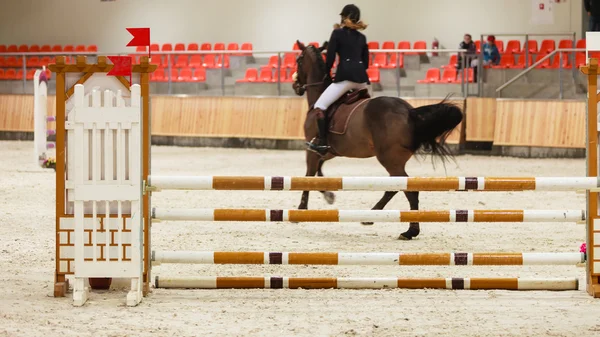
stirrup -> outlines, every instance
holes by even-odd
[[[324,155],[329,151],[330,147],[331,146],[325,145],[319,145],[315,144],[316,138],[314,138],[310,141],[312,142],[306,142],[307,147],[308,145],[308,150],[315,152],[321,155]]]

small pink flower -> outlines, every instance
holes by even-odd
[[[586,243],[582,243],[582,245],[580,247],[580,252],[585,253],[586,253]]]

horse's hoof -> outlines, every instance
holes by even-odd
[[[413,237],[407,232],[400,234],[398,238],[398,240],[403,240],[405,241],[412,240]]]
[[[361,222],[361,224],[366,226],[370,226],[374,224],[373,222]]]
[[[323,194],[324,198],[328,204],[333,205],[335,201],[335,194],[331,192],[324,192]]]

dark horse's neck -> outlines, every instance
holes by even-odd
[[[307,100],[308,104],[311,109],[324,91],[325,91],[327,83],[324,82],[325,73],[321,69],[320,70],[316,60],[312,60],[313,62],[312,70],[308,74],[307,83],[313,83],[316,85],[311,85],[306,87]],[[321,54],[314,54],[314,57],[321,58]]]

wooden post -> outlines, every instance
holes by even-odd
[[[587,177],[598,177],[598,171],[598,88],[597,84],[598,70],[598,60],[592,57],[586,66],[582,67],[581,70],[588,78],[587,113],[587,137],[586,141]],[[590,295],[596,298],[600,297],[600,262],[593,252],[597,244],[593,238],[596,233],[600,234],[600,223],[598,207],[598,192],[587,190],[587,216],[586,236],[587,258],[587,290]],[[597,263],[599,268],[595,268]]]

